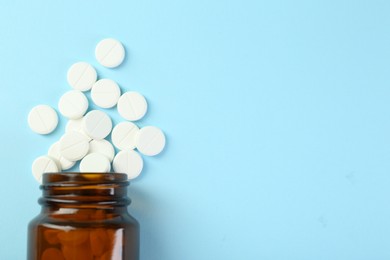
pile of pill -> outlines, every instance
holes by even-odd
[[[118,259],[122,259],[122,243],[131,242],[126,240],[122,229],[96,227],[70,230],[65,227],[61,229],[54,229],[46,226],[40,228],[38,231],[44,240],[44,242],[40,245],[43,247],[41,260],[81,259],[82,260],[97,259],[101,260]],[[103,210],[97,210],[88,220],[93,222],[110,218],[110,216],[106,216]],[[132,245],[125,245],[130,249]]]
[[[49,148],[47,155],[38,157],[32,164],[32,173],[37,181],[41,182],[43,173],[64,171],[70,169],[80,160],[79,168],[80,172],[111,172],[126,173],[129,179],[133,179],[139,176],[143,167],[143,160],[139,153],[149,156],[157,155],[162,151],[165,145],[165,135],[158,127],[150,126],[140,128],[133,122],[140,119],[146,114],[148,106],[145,98],[139,92],[129,91],[121,94],[121,90],[117,83],[110,79],[98,79],[96,70],[93,66],[85,62],[77,62],[70,67],[67,73],[67,80],[72,89],[64,94],[59,100],[58,109],[61,115],[68,119],[64,135]],[[38,105],[31,110],[28,116],[28,124],[34,132],[44,135],[51,133],[56,129],[59,120],[56,110],[47,105]],[[96,60],[102,65],[109,68],[115,68],[123,62],[125,55],[125,50],[122,44],[114,39],[104,39],[97,44],[95,51]],[[88,111],[89,101],[87,97],[83,92],[91,91],[92,102],[98,107],[104,109],[116,107],[119,114],[125,120],[113,127],[111,119],[108,114],[101,110]],[[111,142],[106,139],[111,133]],[[119,152],[115,153],[114,145]]]
[[[118,242],[122,242],[123,236],[122,232],[115,229],[94,228],[78,230],[62,230],[45,228],[42,231],[47,246],[42,255],[42,260],[80,259],[86,260],[91,259],[100,259],[104,260],[115,259],[122,254],[121,249],[121,244],[118,245]]]

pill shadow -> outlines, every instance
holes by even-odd
[[[158,164],[162,162],[162,158],[165,154],[169,148],[170,144],[169,143],[169,135],[168,135],[164,133],[166,138],[166,143],[164,148],[162,152],[157,155],[153,156],[148,156],[142,155],[137,149],[136,151],[140,154],[144,161],[143,168],[141,173],[137,178],[132,181],[134,183],[142,183],[143,180],[147,178],[149,174],[152,174],[153,169],[157,169],[159,168]]]
[[[140,260],[156,260],[169,259],[168,255],[163,244],[164,240],[161,234],[158,233],[159,227],[159,221],[154,217],[159,215],[157,211],[157,206],[159,202],[157,197],[153,197],[153,194],[146,191],[136,186],[131,184],[128,189],[128,194],[132,201],[128,208],[129,213],[139,221],[140,225],[140,254]]]
[[[40,135],[44,138],[51,139],[54,137],[52,136],[57,136],[61,137],[63,135],[64,129],[66,125],[66,120],[63,119],[58,109],[55,109],[56,112],[58,116],[58,123],[56,128],[49,134],[45,135]]]
[[[166,156],[167,151],[168,152],[171,145],[171,142],[172,138],[171,140],[170,135],[169,133],[164,131],[164,129],[161,130],[164,132],[165,138],[165,145],[163,150],[158,154],[152,157],[157,160],[156,161],[156,162],[160,160],[161,160],[162,157]]]
[[[118,68],[122,69],[126,67],[128,64],[130,56],[131,58],[131,53],[127,45],[122,42],[122,44],[125,50],[125,55],[124,59],[120,65],[117,67],[112,69],[116,69]]]
[[[135,122],[139,127],[151,125],[152,124],[148,122],[151,122],[150,118],[152,115],[154,111],[153,110],[154,108],[152,103],[148,97],[146,96],[144,96],[146,100],[147,104],[147,111],[145,115],[139,120],[135,121]],[[130,90],[133,91],[139,91],[137,90]]]

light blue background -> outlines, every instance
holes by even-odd
[[[144,175],[132,183],[130,212],[140,221],[142,228],[141,260],[330,260],[362,259],[379,260],[390,258],[390,30],[390,1],[311,1],[202,0],[86,1],[2,1],[0,5],[0,67],[1,169],[0,260],[26,259],[26,225],[39,211],[38,199],[40,192],[30,170],[32,161],[45,152],[63,133],[66,120],[62,118],[55,135],[41,136],[31,133],[26,121],[29,110],[35,105],[45,103],[55,107],[61,95],[70,88],[66,81],[66,71],[71,64],[80,60],[89,62],[95,66],[100,76],[116,80],[124,90],[134,90],[145,94],[150,106],[149,114],[139,122],[139,126],[154,125],[161,127],[167,135],[168,144],[163,154],[153,158],[146,158]],[[126,62],[119,69],[105,69],[94,59],[94,48],[98,41],[107,37],[117,38],[125,44],[127,52]],[[114,108],[110,112],[116,122],[121,121]]]

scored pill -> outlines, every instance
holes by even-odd
[[[83,125],[83,129],[86,134],[93,139],[99,140],[103,139],[110,134],[110,133],[112,129],[112,122],[109,116],[105,113],[101,111],[97,110],[93,110],[89,112],[88,112],[84,118]]]
[[[166,140],[165,137],[164,133],[158,128],[153,126],[148,126],[141,128],[138,132],[136,139],[136,147],[138,151],[145,155],[149,156],[153,156],[158,154],[164,149]]]
[[[79,118],[81,119],[69,120],[68,121],[65,128],[65,132],[69,132],[74,131],[80,132],[82,130],[82,126],[83,118]]]
[[[43,156],[39,157],[35,160],[34,161],[32,165],[32,172],[35,179],[40,183],[42,183],[42,175],[45,173],[58,172],[59,170],[57,165],[54,160],[47,156]]]
[[[130,149],[134,149],[135,147],[136,139],[135,139],[139,130],[138,126],[131,122],[121,122],[115,126],[112,132],[111,138],[114,145],[116,147],[121,150]]]
[[[83,127],[83,123],[84,117],[81,117],[83,118],[73,120],[69,120],[66,125],[65,130],[66,134],[67,133],[74,131],[84,134],[87,139],[88,137],[88,140],[93,140],[84,132]]]
[[[80,163],[80,172],[102,173],[109,172],[111,168],[111,165],[109,160],[105,155],[98,153],[90,153],[83,158]]]
[[[95,56],[98,62],[102,65],[109,68],[113,68],[118,66],[123,62],[125,55],[125,50],[122,44],[122,43],[117,40],[110,38],[106,39],[104,39],[98,43],[95,49]]]
[[[58,123],[58,118],[57,114],[55,110],[49,106],[45,105],[38,105],[33,108],[30,112],[28,116],[28,122],[29,126],[35,133],[42,134],[48,134],[52,132],[57,127]]]
[[[93,140],[90,142],[90,146],[89,153],[99,153],[104,155],[108,158],[111,163],[115,155],[115,151],[113,145],[108,141],[104,139],[101,140]]]
[[[131,121],[136,121],[140,119],[146,114],[147,110],[147,104],[146,100],[140,93],[131,91],[125,93],[119,98],[117,106],[118,113],[125,119]]]
[[[55,161],[59,166],[58,168],[61,170],[67,170],[74,166],[76,162],[72,161],[71,161],[63,157],[60,151],[60,144],[61,143],[57,142],[53,144],[52,144],[49,149],[48,152],[48,156],[55,160]]]
[[[90,90],[94,83],[96,82],[97,76],[96,70],[89,64],[85,62],[80,62],[73,64],[69,69],[67,75],[67,80],[70,86],[75,89],[78,90],[82,91],[86,91]]]
[[[112,80],[108,79],[101,79],[96,82],[93,86],[91,92],[91,97],[94,103],[98,106],[104,108],[109,108],[114,107],[117,103],[121,93],[120,89],[117,83]]]
[[[115,172],[120,173],[124,173],[128,175],[128,179],[133,179],[139,176],[143,168],[143,160],[141,156],[136,152],[133,150],[123,150],[125,151],[120,151],[115,157],[113,163],[113,167]]]
[[[88,153],[89,149],[89,140],[82,134],[78,132],[73,131],[73,132],[66,133],[60,140],[60,145],[59,147],[61,155],[68,160],[73,161],[77,161],[81,159]]]
[[[77,90],[73,90],[65,93],[60,99],[58,105],[59,110],[62,115],[70,119],[78,119],[82,117],[84,115],[88,108],[88,100],[84,94],[81,91]]]

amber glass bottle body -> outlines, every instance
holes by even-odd
[[[28,260],[139,260],[139,223],[126,211],[130,201],[127,196],[127,189],[128,183],[126,175],[113,173],[108,174],[88,173],[53,173],[44,175],[42,184],[43,196],[39,201],[42,206],[42,212],[30,222],[28,229]]]

